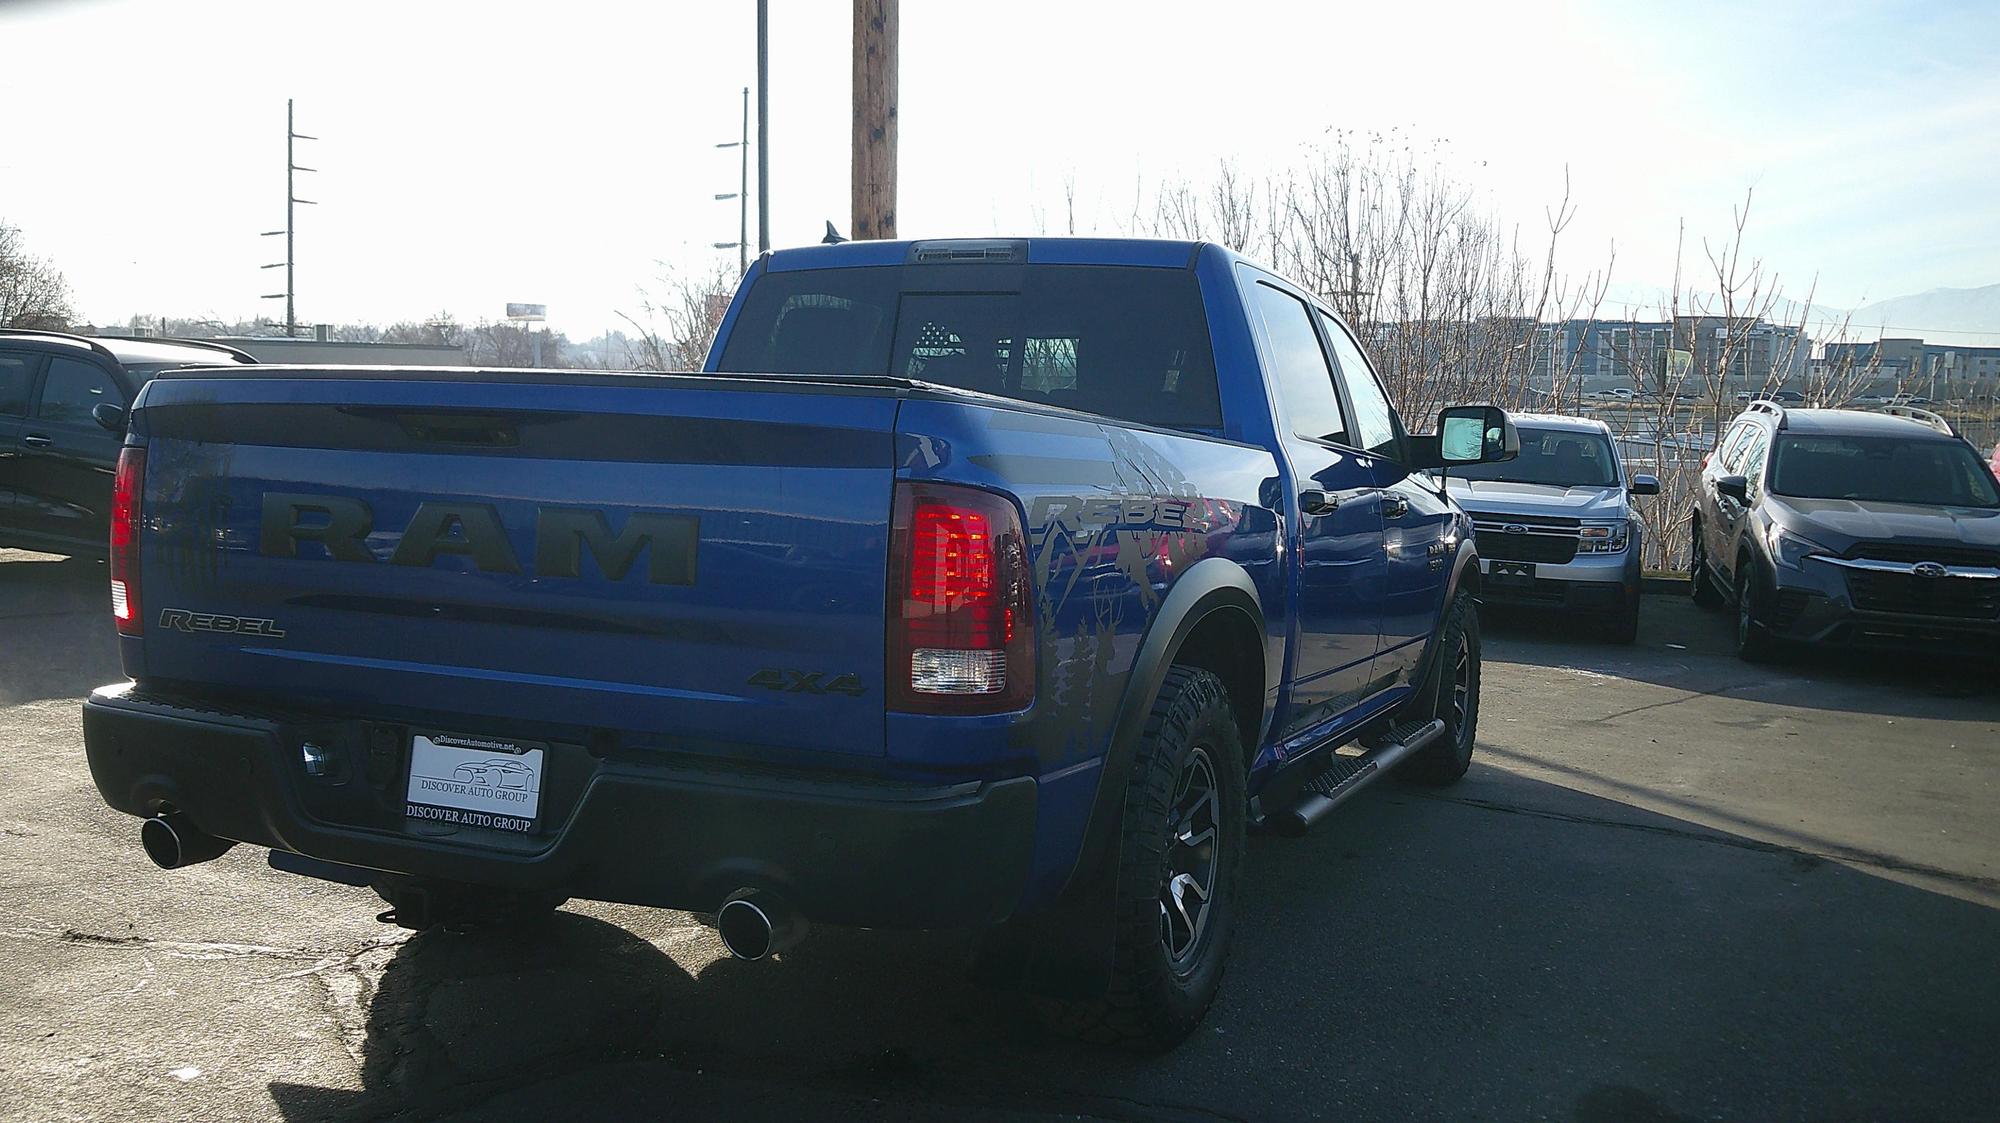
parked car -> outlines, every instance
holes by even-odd
[[[1767,394],[1766,398],[1784,406],[1792,406],[1803,405],[1806,401],[1804,394],[1798,391],[1785,389],[1779,389]]]
[[[1913,407],[1887,407],[1900,413],[1810,409],[1790,410],[1762,401],[1735,419],[1702,472],[1692,527],[1692,589],[1697,604],[1736,607],[1738,652],[1746,659],[1766,659],[1788,641],[1912,648],[1935,651],[1993,651],[2000,638],[2000,484],[1979,462],[1978,454],[1938,416]]]
[[[201,342],[88,337],[55,332],[0,328],[0,546],[97,557],[106,553],[115,464],[123,440],[125,411],[145,382],[165,369],[256,362],[249,355],[225,345]]]
[[[1544,414],[1516,414],[1521,453],[1511,461],[1451,469],[1446,473],[1450,494],[1473,519],[1482,574],[1482,602],[1543,608],[1598,628],[1615,642],[1633,643],[1638,630],[1642,547],[1647,529],[1630,502],[1634,496],[1659,494],[1658,478],[1641,473],[1628,480],[1609,427],[1599,420]]]
[[[1165,1044],[1188,1034],[1215,996],[1237,912],[1247,827],[1305,830],[1386,771],[1441,785],[1467,770],[1479,708],[1478,568],[1471,523],[1425,470],[1509,459],[1519,444],[1505,413],[1487,405],[1444,409],[1436,436],[1409,436],[1354,334],[1312,292],[1210,243],[1034,238],[1026,241],[863,242],[773,252],[746,273],[702,374],[628,375],[538,371],[223,368],[158,377],[141,393],[122,457],[110,581],[126,674],[85,703],[85,748],[103,798],[135,817],[152,860],[171,869],[250,842],[284,870],[376,887],[404,926],[542,912],[573,896],[717,913],[722,942],[745,960],[780,950],[812,923],[983,930],[981,974],[1071,1000],[1075,1026],[1092,1035]],[[454,780],[454,767],[500,759],[530,770],[505,788]]]

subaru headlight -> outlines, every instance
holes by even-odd
[[[1601,522],[1586,522],[1579,527],[1579,553],[1616,553],[1625,549],[1629,539],[1629,521],[1623,519]]]
[[[1832,552],[1819,544],[1787,531],[1773,523],[1767,531],[1767,543],[1772,557],[1779,565],[1789,568],[1801,568],[1804,561],[1810,556],[1831,554]]]

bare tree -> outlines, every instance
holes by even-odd
[[[702,368],[737,284],[734,270],[719,265],[704,273],[675,273],[661,262],[661,274],[653,287],[639,289],[640,310],[637,316],[620,311],[619,315],[638,333],[627,361],[634,369],[656,371],[688,371]]]
[[[464,348],[468,345],[467,331],[449,311],[441,311],[422,321],[400,321],[389,325],[380,331],[379,338],[381,342],[422,344],[436,346],[453,346]]]
[[[568,369],[572,366],[566,354],[567,340],[560,332],[539,331],[511,322],[482,322],[464,330],[463,348],[470,363],[483,366],[518,367],[539,366],[552,369]],[[543,337],[538,365],[534,334]]]
[[[1129,217],[1112,225],[1125,232],[1214,240],[1260,258],[1326,299],[1360,336],[1405,418],[1419,428],[1445,403],[1474,401],[1600,416],[1610,424],[1632,466],[1661,476],[1662,496],[1648,502],[1648,568],[1682,568],[1695,481],[1719,428],[1742,407],[1737,395],[1760,396],[1796,384],[1813,405],[1841,404],[1869,381],[1868,374],[1814,363],[1809,326],[1813,293],[1782,322],[1780,279],[1748,246],[1752,194],[1734,209],[1732,229],[1719,241],[1703,240],[1694,271],[1678,248],[1673,284],[1655,320],[1599,321],[1618,252],[1607,245],[1601,266],[1577,277],[1558,268],[1558,252],[1577,212],[1565,173],[1562,195],[1533,232],[1509,225],[1481,204],[1481,192],[1450,169],[1441,142],[1420,143],[1401,133],[1333,132],[1300,163],[1265,176],[1248,176],[1226,162],[1209,181],[1136,181]],[[1584,375],[1613,374],[1633,391],[1629,403],[1586,401]]]
[[[68,328],[74,315],[68,285],[62,274],[49,261],[29,255],[19,228],[0,220],[0,327],[60,330]]]

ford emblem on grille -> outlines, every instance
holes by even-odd
[[[1512,535],[1525,534],[1528,528],[1521,524],[1507,524],[1502,527],[1504,533]]]
[[[1948,572],[1946,566],[1936,562],[1926,561],[1913,564],[1911,568],[1912,574],[1919,577],[1936,579],[1947,576]]]

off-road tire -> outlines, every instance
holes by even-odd
[[[554,893],[516,892],[452,882],[385,874],[370,886],[389,907],[380,917],[384,922],[419,931],[440,928],[476,928],[521,927],[543,921],[567,902],[568,897]]]
[[[1137,747],[1123,806],[1115,905],[1116,929],[1111,986],[1103,999],[1060,1005],[1052,1010],[1056,1030],[1090,1043],[1150,1050],[1170,1049],[1193,1031],[1213,1002],[1222,978],[1233,927],[1246,826],[1245,757],[1238,726],[1224,685],[1213,672],[1174,665],[1166,675]],[[1213,793],[1212,889],[1203,923],[1179,962],[1168,950],[1170,922],[1164,901],[1180,853],[1177,798],[1198,754],[1207,760]],[[1186,817],[1191,826],[1204,822],[1197,816]]]
[[[1472,595],[1461,591],[1448,607],[1438,643],[1439,647],[1421,688],[1412,716],[1428,719],[1442,718],[1447,725],[1437,739],[1398,766],[1395,775],[1404,780],[1432,786],[1446,786],[1460,779],[1469,767],[1476,735],[1480,673],[1480,645],[1479,622]]]

